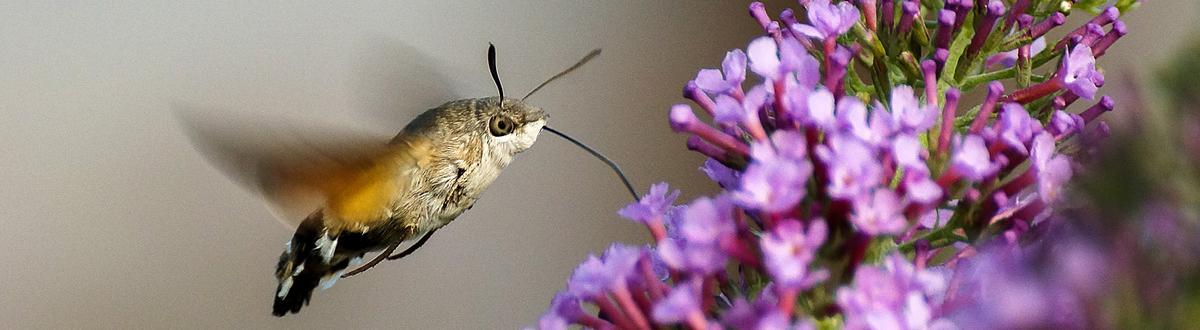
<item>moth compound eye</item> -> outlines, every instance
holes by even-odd
[[[515,125],[511,119],[502,115],[498,115],[491,118],[489,127],[491,135],[498,137],[507,135],[511,133],[515,129]]]

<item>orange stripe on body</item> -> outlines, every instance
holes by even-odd
[[[334,189],[327,190],[326,208],[334,219],[326,219],[327,226],[361,230],[387,220],[393,201],[397,200],[410,183],[401,175],[400,171],[409,172],[425,165],[429,155],[428,143],[405,142],[394,145],[394,149],[365,170],[356,174]]]

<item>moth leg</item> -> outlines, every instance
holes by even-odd
[[[358,274],[367,270],[371,268],[389,256],[400,244],[400,242],[391,245],[378,255],[367,263],[360,266],[353,270],[342,275],[341,278],[347,278]]]
[[[421,237],[418,241],[411,246],[405,250],[398,254],[387,257],[387,260],[394,260],[402,258],[414,252],[424,244],[438,229],[433,229],[428,232]],[[391,249],[386,252],[390,254]]]

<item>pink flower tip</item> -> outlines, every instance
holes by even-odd
[[[1005,13],[1006,8],[1003,2],[998,0],[993,0],[988,3],[987,7],[987,16],[992,17],[999,17]]]
[[[1058,26],[1066,23],[1066,15],[1060,12],[1055,12],[1048,18],[1053,24],[1054,26]]]
[[[683,97],[694,100],[695,95],[699,91],[699,87],[695,80],[691,80],[686,83],[683,92]]]
[[[1022,14],[1017,18],[1018,26],[1022,27],[1026,27],[1030,26],[1033,22],[1035,18],[1031,15],[1027,14]]]
[[[1103,16],[1109,20],[1114,20],[1120,17],[1120,10],[1114,6],[1115,7],[1109,7],[1101,13],[1101,16]]]
[[[1116,32],[1118,36],[1122,36],[1126,35],[1128,31],[1126,25],[1123,21],[1117,20],[1113,25],[1113,26],[1112,30]]]
[[[1089,35],[1093,38],[1098,38],[1101,36],[1103,36],[1105,31],[1103,29],[1099,24],[1091,23],[1085,24],[1085,31],[1086,31],[1085,35]]]
[[[954,11],[946,9],[943,9],[939,14],[938,18],[938,22],[940,26],[949,26],[954,23],[956,19],[956,15]]]
[[[943,63],[948,60],[949,54],[949,50],[945,48],[939,48],[935,51],[934,55],[934,59],[939,62],[943,62]]]
[[[945,98],[946,98],[948,103],[951,100],[956,100],[960,98],[961,94],[961,93],[958,89],[954,88],[950,88],[946,90]]]
[[[790,25],[795,22],[795,11],[791,8],[786,8],[781,11],[779,16],[782,21],[786,23],[786,25]]]
[[[989,83],[988,87],[989,95],[1002,95],[1004,91],[1004,89],[1003,84],[997,81],[992,81],[994,82]]]
[[[689,150],[699,150],[706,147],[708,144],[699,137],[695,135],[692,135],[687,138],[686,145]]]
[[[676,132],[682,132],[689,131],[697,120],[697,119],[691,107],[684,104],[676,104],[670,109],[669,120],[671,128]]]
[[[748,8],[750,14],[760,25],[764,29],[768,29],[771,20],[767,12],[763,3],[755,1],[751,3]]]

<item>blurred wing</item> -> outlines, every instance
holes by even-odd
[[[369,119],[391,122],[403,122],[416,116],[425,110],[439,106],[449,100],[456,100],[471,96],[463,90],[456,90],[455,86],[462,85],[453,83],[449,78],[456,76],[458,67],[449,65],[448,61],[439,57],[430,56],[427,52],[405,42],[380,36],[374,36],[359,42],[356,58],[354,79],[350,81],[352,85],[355,99],[359,100],[360,114],[367,115]],[[461,72],[462,73],[474,73],[477,71]]]
[[[394,173],[395,166],[382,166],[391,163],[382,160],[394,160],[415,163],[405,150],[410,144],[402,143],[388,145],[389,136],[298,121],[272,121],[256,120],[237,115],[192,112],[180,114],[181,120],[196,148],[217,168],[244,187],[265,197],[283,223],[294,228],[307,216],[322,206],[328,198],[352,188],[362,188],[364,180],[380,178],[391,179]]]

